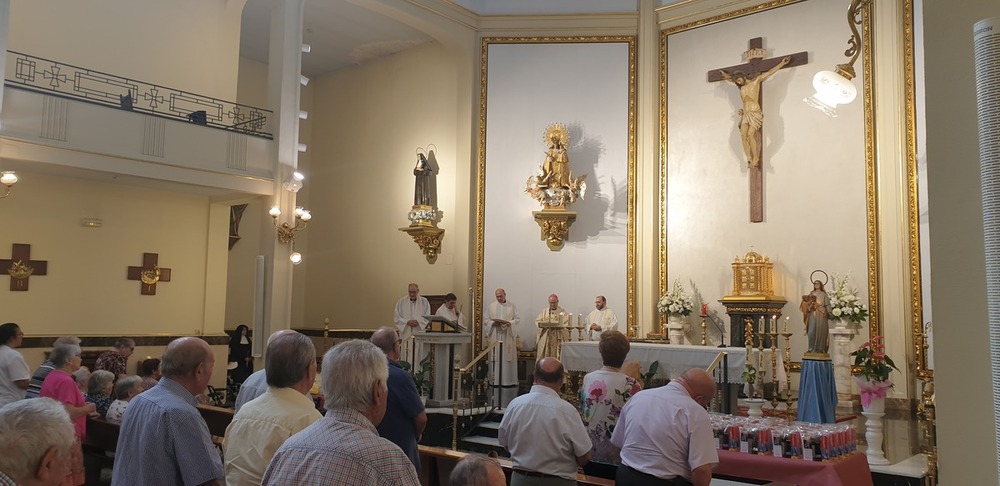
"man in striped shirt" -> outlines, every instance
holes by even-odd
[[[398,446],[378,435],[376,427],[385,415],[387,400],[388,360],[380,349],[368,341],[352,340],[340,344],[329,350],[324,357],[322,368],[322,381],[327,410],[326,416],[291,437],[279,448],[265,473],[262,485],[333,486],[419,486],[419,481],[412,463]]]

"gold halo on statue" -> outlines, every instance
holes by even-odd
[[[549,143],[553,137],[553,135],[557,135],[559,139],[564,146],[568,145],[569,139],[569,133],[566,127],[559,123],[553,123],[546,128],[544,135],[544,142]]]
[[[828,284],[829,280],[829,276],[828,275],[825,271],[817,269],[813,271],[810,275],[810,282],[813,282],[817,280],[813,278],[816,273],[822,273],[825,278],[823,282],[824,287]]]

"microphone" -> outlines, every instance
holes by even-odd
[[[715,315],[717,312],[713,310],[712,314],[708,314],[707,316],[720,333],[721,343],[718,347],[721,348],[726,348],[727,346],[725,343],[725,332],[722,326],[720,326],[716,319]]]

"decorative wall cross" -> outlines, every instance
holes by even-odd
[[[724,80],[732,82],[738,87],[743,107],[738,113],[740,117],[739,130],[749,169],[750,203],[750,222],[763,222],[762,133],[763,125],[762,96],[761,86],[764,81],[780,69],[807,64],[808,60],[807,52],[801,52],[777,58],[764,59],[766,52],[762,47],[762,37],[750,39],[748,49],[743,56],[747,63],[708,71],[708,82],[715,82]]]
[[[143,262],[141,267],[131,266],[128,267],[128,280],[139,280],[141,283],[141,295],[156,295],[156,284],[159,282],[169,282],[171,278],[171,268],[162,268],[158,266],[158,254],[154,253],[143,253]]]
[[[10,291],[28,291],[29,277],[34,276],[42,276],[47,274],[47,261],[35,260],[30,260],[30,244],[24,244],[14,243],[12,246],[12,259],[0,259],[0,271],[7,273],[10,277]]]

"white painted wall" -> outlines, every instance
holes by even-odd
[[[842,18],[844,7],[837,2],[809,1],[670,35],[667,42],[667,284],[678,278],[690,291],[693,285],[702,301],[725,318],[725,308],[716,301],[732,293],[732,262],[752,248],[774,262],[775,292],[788,300],[783,313],[791,317],[792,355],[797,359],[807,348],[799,306],[800,296],[811,290],[810,275],[815,268],[842,275],[850,272],[863,300],[867,299],[867,268],[863,99],[838,109],[838,118],[829,118],[801,101],[812,94],[811,79],[817,71],[845,61],[841,48],[851,33]],[[763,147],[764,193],[764,223],[749,223],[748,171],[738,129],[740,101],[737,88],[730,82],[707,83],[707,71],[740,64],[749,39],[762,36],[767,58],[808,51],[809,64],[781,70],[763,83],[764,138]],[[854,83],[862,90],[862,67],[859,61]]]
[[[176,0],[168,2],[153,0],[98,0],[83,2],[71,0],[32,0],[12,2],[8,49],[56,61],[230,101],[236,98],[241,15],[245,0]]]
[[[628,43],[539,44],[495,44],[489,45],[486,116],[486,199],[484,241],[484,303],[491,302],[494,289],[504,287],[510,300],[519,306],[524,330],[534,331],[534,318],[547,304],[548,294],[559,294],[561,306],[575,315],[593,310],[595,295],[606,295],[608,306],[616,311],[622,332],[627,329],[626,284],[628,185],[628,92],[629,86]],[[547,147],[543,134],[550,123],[562,123],[571,130],[568,153],[574,176],[586,175],[587,191],[584,198],[567,208],[578,213],[563,249],[556,251],[549,250],[531,213],[543,207],[524,192],[526,180],[537,172]],[[534,342],[531,332],[521,335],[522,348],[532,349]]]
[[[930,229],[930,262],[934,283],[931,294],[933,304],[937,430],[939,456],[940,484],[998,484],[995,434],[991,434],[996,420],[993,410],[990,361],[980,180],[975,79],[972,40],[973,24],[980,20],[1000,15],[1000,4],[992,0],[967,0],[957,9],[952,2],[925,0],[923,4],[926,66],[927,157]]]
[[[310,114],[312,141],[309,148],[308,203],[314,217],[307,232],[308,246],[303,321],[312,327],[321,326],[324,318],[329,317],[333,328],[369,328],[391,324],[394,302],[405,294],[408,282],[418,282],[423,294],[457,293],[468,314],[471,302],[465,289],[455,287],[455,271],[468,269],[466,260],[456,259],[456,245],[468,244],[468,224],[456,220],[459,204],[466,204],[470,181],[456,178],[462,167],[471,163],[467,154],[457,153],[459,91],[456,55],[437,44],[426,45],[353,69],[312,80],[316,84]],[[410,224],[406,217],[413,203],[415,148],[436,144],[440,172],[437,176],[438,207],[444,213],[439,226],[446,230],[437,262],[430,264],[410,237],[398,229]]]

